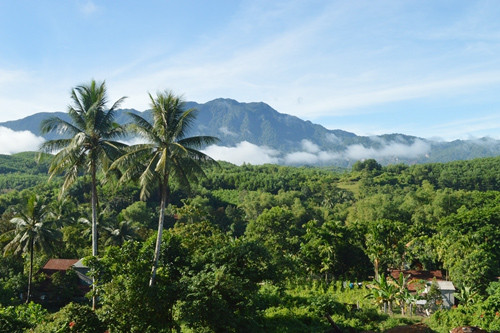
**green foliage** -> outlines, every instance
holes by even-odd
[[[429,289],[425,297],[425,298],[427,302],[425,306],[425,308],[431,311],[432,312],[437,311],[435,310],[440,309],[443,302],[442,295],[440,288],[435,279],[434,279],[431,284]]]
[[[74,303],[70,303],[52,315],[47,320],[35,327],[34,333],[61,333],[65,332],[94,333],[102,333],[107,329],[102,322],[101,322],[96,314],[90,307]]]
[[[265,211],[255,220],[250,222],[247,227],[245,235],[250,239],[261,243],[266,247],[273,257],[273,261],[278,265],[282,267],[282,272],[286,275],[295,270],[296,260],[296,255],[300,247],[299,240],[300,229],[293,214],[289,209],[280,207],[274,207]]]
[[[60,232],[53,227],[53,220],[51,220],[51,213],[46,198],[33,193],[28,198],[26,203],[10,221],[11,223],[15,225],[15,229],[10,230],[3,234],[2,237],[10,237],[10,241],[4,248],[4,254],[12,253],[17,254],[23,253],[29,256],[29,262],[28,285],[26,296],[26,301],[29,302],[32,293],[31,284],[33,275],[34,257],[35,250],[47,253],[51,253],[54,247],[54,243],[60,238]]]
[[[372,285],[369,286],[371,292],[366,297],[373,300],[376,305],[383,308],[386,314],[389,306],[392,312],[392,304],[396,299],[397,294],[399,291],[398,287],[393,283],[391,283],[391,280],[386,278],[385,274],[380,275],[378,280],[373,280]]]
[[[185,290],[179,304],[179,314],[186,324],[197,332],[209,331],[246,332],[258,331],[256,320],[259,316],[256,308],[259,283],[276,279],[275,268],[271,262],[271,258],[266,248],[256,242],[243,239],[233,240],[224,235],[219,231],[203,223],[199,225],[179,225],[173,230],[177,234],[182,235],[186,248],[190,251],[191,263],[181,279]]]
[[[142,201],[136,201],[127,207],[123,209],[120,213],[119,219],[131,221],[150,228],[154,227],[153,224],[153,211],[149,208],[147,206],[146,202]]]
[[[30,302],[31,303],[15,306],[11,306],[4,308],[0,308],[0,332],[24,332],[25,330],[32,329],[43,322],[48,317],[48,311],[41,306],[41,305]]]
[[[459,293],[454,293],[455,298],[459,300],[460,304],[464,305],[462,306],[467,306],[472,304],[476,302],[479,295],[478,295],[477,291],[475,291],[469,286],[463,286],[459,291]]]
[[[4,155],[0,154],[0,174],[8,174],[12,173],[25,174],[36,175],[47,174],[49,166],[48,160],[43,158],[41,160],[36,152],[23,152],[10,155]]]
[[[405,249],[403,241],[404,239],[404,231],[405,227],[403,223],[386,219],[379,219],[369,223],[367,228],[365,237],[366,241],[365,246],[365,254],[371,259],[374,264],[375,276],[389,268],[396,268],[401,267],[403,255]]]
[[[51,291],[57,296],[57,303],[61,305],[68,304],[78,293],[78,287],[79,280],[74,270],[69,270],[66,272],[56,272],[51,275],[50,278],[52,285],[55,289]]]
[[[352,171],[357,172],[366,171],[364,172],[372,173],[380,171],[382,167],[376,160],[372,159],[367,159],[367,160],[355,162],[352,167]]]
[[[99,289],[101,307],[98,312],[99,316],[108,326],[111,330],[119,332],[156,332],[167,331],[176,325],[173,316],[173,306],[179,297],[180,289],[180,270],[185,264],[186,252],[180,243],[178,238],[167,233],[163,235],[162,259],[159,264],[156,284],[152,288],[148,286],[150,268],[150,261],[154,248],[153,238],[144,244],[137,242],[126,242],[121,248],[113,247],[109,248],[101,261],[99,270],[101,278]]]
[[[308,273],[318,276],[324,277],[325,281],[338,278],[342,276],[352,279],[361,279],[370,273],[368,257],[364,253],[360,246],[358,246],[356,236],[353,231],[348,228],[339,221],[326,221],[322,224],[317,220],[312,220],[304,225],[306,232],[302,239],[300,254],[301,260],[307,268]]]
[[[0,305],[4,306],[17,304],[20,302],[19,295],[25,291],[25,287],[27,283],[27,277],[23,273],[23,262],[21,258],[17,256],[0,256]]]
[[[290,286],[280,294],[271,288],[266,287],[261,290],[266,299],[280,299],[267,307],[262,318],[262,326],[266,332],[319,332],[326,331],[331,327],[326,318],[326,314],[330,315],[334,322],[344,331],[357,330],[373,330],[380,331],[404,324],[408,324],[418,321],[405,318],[392,318],[379,312],[363,299],[369,291],[365,288],[343,289],[318,283]],[[357,304],[361,305],[359,310]]]

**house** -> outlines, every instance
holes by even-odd
[[[394,270],[389,273],[394,279],[398,279],[401,272],[405,276],[410,276],[409,279],[408,290],[411,292],[416,292],[422,289],[424,293],[428,292],[431,284],[435,279],[441,291],[443,302],[443,308],[451,308],[455,303],[454,294],[456,290],[452,282],[446,280],[443,276],[442,271],[438,270],[433,271],[415,270]],[[423,281],[425,283],[416,283],[419,281]]]
[[[63,304],[72,300],[83,299],[85,294],[90,290],[91,279],[85,275],[89,269],[83,265],[79,259],[49,259],[39,272],[45,276],[40,282],[35,290],[37,298],[42,302],[54,305]]]
[[[82,262],[82,258],[72,265],[73,270],[76,272],[81,284],[88,286],[92,285],[92,278],[87,275],[89,271],[89,268],[85,266]]]
[[[83,285],[90,286],[92,283],[92,279],[86,274],[89,272],[89,268],[82,263],[82,259],[49,259],[40,271],[48,276],[50,276],[57,272],[65,273],[71,269],[76,272],[80,282]]]
[[[454,294],[456,290],[452,282],[450,281],[437,281],[439,288],[440,288],[443,299],[443,307],[447,308],[451,308],[455,303]]]

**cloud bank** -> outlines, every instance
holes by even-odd
[[[392,157],[415,158],[427,154],[431,150],[430,144],[422,140],[416,140],[413,144],[409,145],[407,144],[394,142],[390,143],[387,143],[378,149],[372,148],[367,148],[359,144],[349,146],[345,152],[345,156],[350,159],[357,160],[372,158],[375,159]]]
[[[256,165],[271,163],[293,165],[305,165],[326,164],[341,160],[349,160],[354,161],[372,158],[374,159],[397,158],[415,158],[426,155],[430,152],[431,148],[430,144],[422,140],[416,140],[411,144],[400,142],[387,142],[381,138],[376,138],[376,142],[380,144],[379,148],[367,147],[360,144],[352,145],[348,146],[344,151],[333,151],[323,150],[316,144],[309,140],[302,140],[301,145],[301,150],[286,154],[265,146],[258,146],[246,141],[241,142],[234,147],[226,147],[213,145],[206,148],[203,152],[217,160],[226,161],[238,165],[245,163]]]
[[[228,147],[212,145],[206,148],[203,152],[216,160],[226,161],[237,165],[241,165],[245,163],[248,163],[257,165],[269,163],[278,163],[281,161],[277,156],[281,153],[276,150],[265,146],[258,146],[243,140],[234,147]]]
[[[35,135],[29,131],[14,131],[8,128],[0,126],[0,154],[8,154],[8,155],[20,152],[29,151],[34,151],[38,150],[39,146],[45,141],[44,138]]]

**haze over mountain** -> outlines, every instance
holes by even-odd
[[[186,107],[198,109],[198,117],[191,130],[191,135],[212,135],[220,138],[218,145],[206,147],[204,151],[217,160],[224,160],[237,164],[248,163],[255,164],[270,163],[296,165],[327,165],[348,166],[359,160],[373,158],[382,164],[442,162],[500,155],[500,141],[488,138],[442,142],[401,134],[388,134],[376,136],[360,136],[340,129],[330,130],[320,125],[276,111],[265,103],[240,103],[231,99],[218,99],[205,103],[187,102]],[[24,150],[36,150],[38,145],[45,139],[52,139],[58,137],[58,133],[40,134],[40,121],[54,115],[69,120],[67,113],[60,112],[54,113],[38,113],[22,119],[0,123],[0,143],[3,149],[0,153],[11,153],[16,152],[15,148],[19,143],[24,142],[19,151]],[[117,112],[117,121],[122,124],[129,122],[128,112],[133,112],[149,118],[149,111],[140,112],[136,110],[124,109]],[[26,147],[31,141],[32,147]],[[135,138],[127,138],[131,142]]]

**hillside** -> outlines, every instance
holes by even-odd
[[[186,107],[198,109],[198,118],[192,128],[192,134],[212,135],[220,138],[220,146],[238,149],[240,153],[245,148],[240,144],[245,143],[253,149],[269,155],[267,160],[277,164],[300,165],[332,165],[348,167],[358,160],[372,158],[384,165],[398,163],[417,164],[433,162],[445,162],[500,155],[500,141],[486,138],[474,140],[458,140],[451,142],[439,142],[402,134],[389,134],[371,137],[361,136],[340,129],[330,130],[322,126],[275,110],[265,103],[241,103],[231,99],[217,99],[203,104],[188,102]],[[16,131],[27,130],[41,137],[39,125],[42,120],[54,115],[67,120],[66,113],[57,112],[55,113],[38,113],[19,120],[5,122],[0,125]],[[128,112],[133,112],[148,117],[148,111],[118,110],[117,121],[123,124],[129,121]],[[57,133],[50,133],[42,136],[47,139],[57,138]],[[255,163],[252,159],[246,162]],[[224,159],[225,155],[218,158]]]

